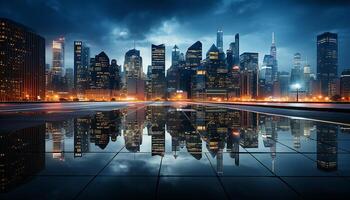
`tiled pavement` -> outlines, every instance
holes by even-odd
[[[239,152],[230,152],[225,149],[214,154],[205,148],[200,152],[190,154],[185,149],[175,153],[168,149],[163,156],[156,155],[152,156],[152,152],[144,150],[135,153],[126,151],[123,139],[113,143],[104,150],[92,149],[81,157],[74,157],[73,152],[64,152],[64,160],[53,159],[53,155],[47,147],[45,155],[45,167],[40,173],[34,174],[25,182],[7,192],[0,195],[0,199],[250,199],[254,198],[267,199],[349,199],[350,191],[350,138],[346,135],[340,134],[337,139],[337,151],[330,154],[326,153],[320,153],[320,149],[332,147],[332,143],[325,141],[318,141],[314,135],[300,138],[301,148],[296,148],[291,137],[281,134],[275,140],[277,149],[273,151],[269,148],[247,148],[239,146]],[[325,170],[322,166],[319,156],[325,159],[336,161],[337,169]],[[144,145],[149,146],[149,135],[143,134]],[[263,146],[261,137],[259,134],[259,146]],[[72,143],[71,139],[66,138],[67,144]],[[166,140],[166,145],[172,145]],[[47,146],[51,142],[47,140]]]

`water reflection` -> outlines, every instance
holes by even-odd
[[[348,139],[348,127],[321,122],[266,115],[217,107],[208,107],[197,105],[176,106],[178,107],[164,106],[137,106],[111,111],[102,111],[90,116],[85,116],[58,122],[47,122],[42,125],[13,132],[1,133],[0,138],[1,158],[0,162],[1,178],[1,192],[6,192],[28,180],[32,176],[41,172],[50,161],[44,158],[61,162],[67,162],[66,155],[73,154],[74,159],[82,159],[89,153],[104,152],[108,153],[127,152],[149,152],[151,157],[163,157],[169,154],[174,158],[166,158],[163,163],[170,162],[169,167],[177,162],[185,165],[186,160],[179,161],[179,157],[189,155],[198,162],[210,159],[210,163],[206,163],[202,165],[212,165],[218,175],[225,175],[228,166],[235,167],[256,162],[258,166],[260,161],[259,153],[266,153],[270,158],[261,158],[261,163],[265,165],[270,169],[270,173],[277,173],[275,163],[278,156],[284,157],[283,153],[295,153],[305,159],[313,161],[318,170],[329,172],[338,170],[338,153],[350,151],[347,146],[338,147],[338,134]],[[151,162],[158,162],[158,159],[147,159],[148,155],[144,154],[140,163]],[[88,159],[97,159],[97,155]],[[247,166],[247,169],[254,168],[254,166]],[[125,170],[118,166],[120,170]]]

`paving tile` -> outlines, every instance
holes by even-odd
[[[287,154],[279,153],[274,156],[267,154],[253,154],[254,158],[255,157],[266,166],[273,172],[278,176],[336,176],[337,174],[332,171],[325,171],[319,169],[317,163],[308,158],[301,154],[295,153],[297,154]]]
[[[56,176],[37,176],[27,180],[27,182],[20,183],[8,192],[0,194],[0,199],[52,199],[73,199],[83,188],[92,178],[88,176],[76,176],[72,177]]]
[[[229,194],[232,199],[295,199],[299,197],[296,193],[280,180],[276,177],[222,177],[221,179],[226,190]]]
[[[65,153],[57,157],[58,156],[51,153],[46,153],[45,160],[45,166],[43,170],[38,174],[43,175],[96,175],[102,168],[106,166],[108,162],[112,159],[115,153],[87,153],[80,157],[74,157],[74,153]]]
[[[188,153],[179,153],[175,158],[174,155],[170,154],[165,154],[162,161],[161,170],[160,172],[161,176],[215,176],[215,174],[208,159],[207,158],[204,153],[192,155]]]
[[[156,192],[157,177],[124,177],[98,176],[91,182],[79,196],[78,199],[154,199]]]
[[[122,176],[158,176],[161,159],[161,156],[154,156],[150,153],[119,153],[111,162],[101,173],[101,175]]]
[[[344,178],[332,177],[282,177],[283,181],[284,180],[296,190],[303,198],[310,199],[349,199],[350,192],[349,187],[350,189],[350,181],[346,181]]]
[[[222,153],[222,155],[218,155],[218,154],[214,157],[211,156],[207,154],[209,158],[209,159],[218,175],[223,176],[272,176],[273,174],[261,164],[252,156],[248,153],[233,154],[227,153]]]
[[[158,193],[157,195],[158,199],[199,199],[203,200],[208,199],[208,200],[217,199],[227,199],[224,191],[217,178],[215,177],[161,177],[159,182]]]

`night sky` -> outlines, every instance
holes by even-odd
[[[147,0],[116,0],[110,1],[106,0],[84,1],[71,0],[67,1],[49,0],[1,0],[0,16],[10,18],[31,28],[46,38],[47,53],[46,62],[51,64],[51,49],[52,39],[61,36],[66,37],[66,67],[73,67],[73,40],[84,40],[91,48],[91,57],[104,50],[110,58],[116,58],[119,64],[124,63],[124,55],[127,50],[132,48],[136,41],[136,48],[141,50],[143,61],[144,71],[150,63],[150,49],[151,43],[157,44],[165,43],[167,48],[167,69],[170,65],[171,49],[176,43],[183,53],[191,44],[198,40],[202,41],[204,55],[212,43],[216,43],[216,32],[219,27],[224,31],[224,49],[228,48],[229,43],[233,41],[234,33],[240,33],[241,54],[246,51],[259,53],[259,58],[261,63],[264,54],[268,54],[271,43],[271,33],[275,31],[279,66],[280,70],[290,71],[294,52],[300,52],[304,58],[308,60],[314,72],[316,68],[316,35],[326,31],[337,32],[339,39],[339,72],[345,68],[350,68],[350,0],[333,0],[329,1],[321,0],[267,1],[257,0],[253,1],[243,0]]]

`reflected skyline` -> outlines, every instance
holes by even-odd
[[[11,194],[16,188],[34,181],[33,177],[41,176],[67,174],[86,174],[95,173],[96,167],[111,159],[99,173],[115,176],[153,176],[158,171],[160,177],[185,176],[210,176],[215,175],[219,177],[244,176],[259,176],[264,175],[284,176],[290,173],[300,175],[340,176],[348,170],[344,165],[347,160],[346,156],[350,149],[343,143],[349,141],[348,127],[323,122],[269,115],[225,108],[221,107],[185,104],[171,104],[169,105],[135,105],[110,111],[98,111],[94,114],[86,115],[60,121],[48,121],[40,125],[12,132],[3,132],[0,138],[1,146],[1,193]],[[295,170],[290,165],[298,166]]]

